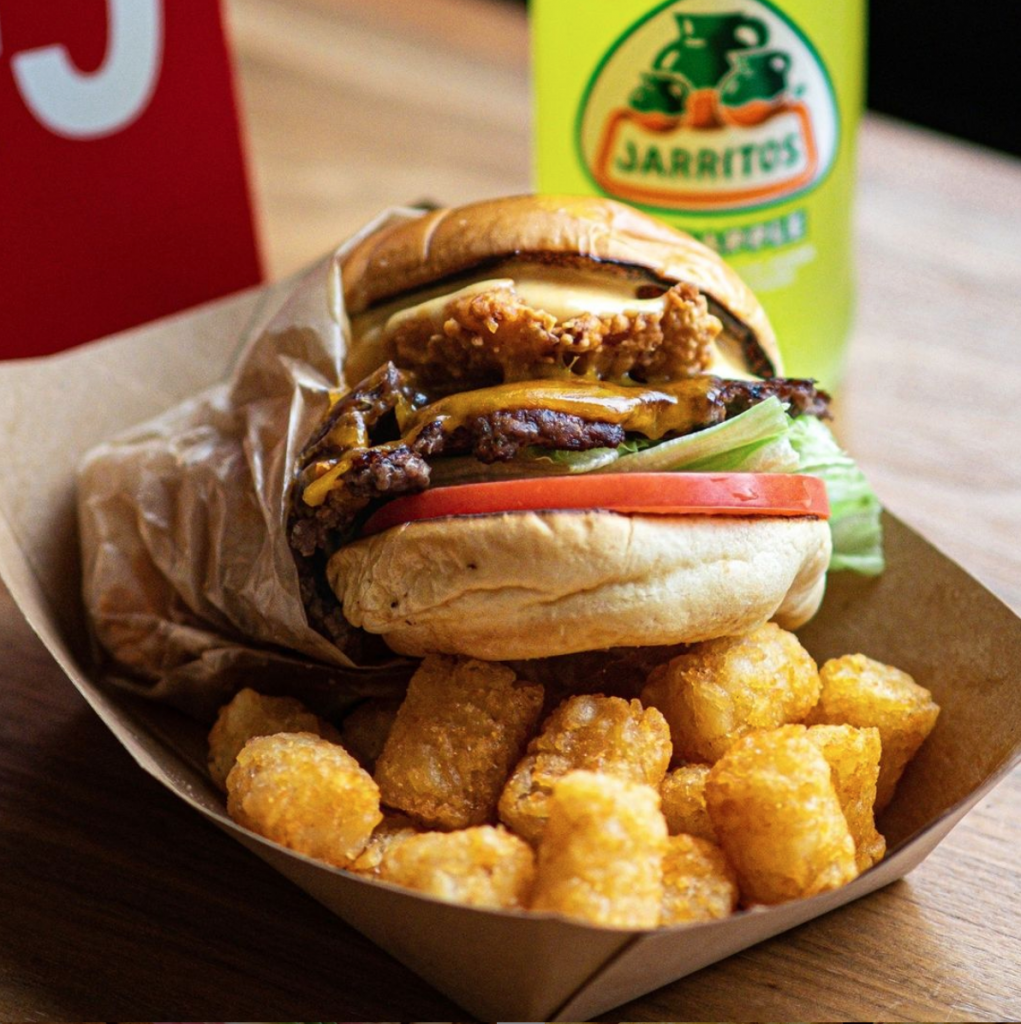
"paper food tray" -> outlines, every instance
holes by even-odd
[[[942,709],[937,726],[901,781],[894,802],[878,822],[890,850],[885,860],[844,888],[813,898],[687,928],[637,932],[595,928],[553,917],[465,908],[347,874],[292,853],[234,826],[203,769],[205,727],[172,709],[116,691],[103,683],[92,666],[81,604],[74,504],[74,469],[81,455],[96,443],[220,379],[242,343],[264,320],[290,286],[287,282],[234,297],[55,357],[0,364],[0,421],[0,572],[26,618],[78,689],[140,766],[185,801],[479,1019],[584,1020],[888,884],[914,868],[981,797],[1017,763],[1021,749],[1021,618],[901,521],[885,516],[888,570],[878,579],[833,575],[823,609],[799,635],[816,660],[857,651],[901,667],[931,691]]]

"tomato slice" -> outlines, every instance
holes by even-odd
[[[812,476],[775,473],[695,473],[669,472],[547,477],[476,483],[437,488],[395,499],[378,509],[365,524],[362,535],[374,534],[408,522],[457,516],[480,515],[517,511],[597,509],[616,512],[663,515],[806,516],[829,518],[829,506],[823,480]]]

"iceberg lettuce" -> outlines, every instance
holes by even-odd
[[[878,575],[885,567],[882,544],[881,504],[861,470],[850,456],[842,450],[826,425],[813,416],[802,416],[791,421],[788,437],[799,458],[798,472],[820,477],[825,483],[831,508],[830,524],[833,542],[830,569],[850,569],[866,575]]]

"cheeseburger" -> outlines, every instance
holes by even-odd
[[[496,660],[516,660],[626,646],[674,645],[745,632],[770,619],[794,629],[818,609],[830,563],[875,570],[879,561],[876,500],[823,424],[829,398],[809,380],[787,379],[768,319],[754,295],[716,254],[693,239],[628,206],[597,198],[522,196],[437,211],[383,228],[355,245],[340,267],[349,332],[345,393],[339,393],[302,454],[293,490],[290,531],[311,622],[333,638],[354,626],[381,636],[393,651],[410,655],[446,653]]]

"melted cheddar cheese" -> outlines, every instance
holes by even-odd
[[[442,398],[418,410],[405,412],[400,421],[402,436],[401,441],[379,446],[383,448],[412,443],[426,425],[438,421],[445,432],[451,433],[473,418],[501,411],[539,408],[574,415],[586,420],[616,424],[652,439],[657,439],[671,432],[683,432],[704,420],[712,383],[710,377],[697,377],[658,386],[628,386],[584,380],[547,380],[511,383],[459,393]],[[302,499],[310,506],[321,505],[364,446],[349,451],[338,463],[323,469],[320,475],[305,487]]]

